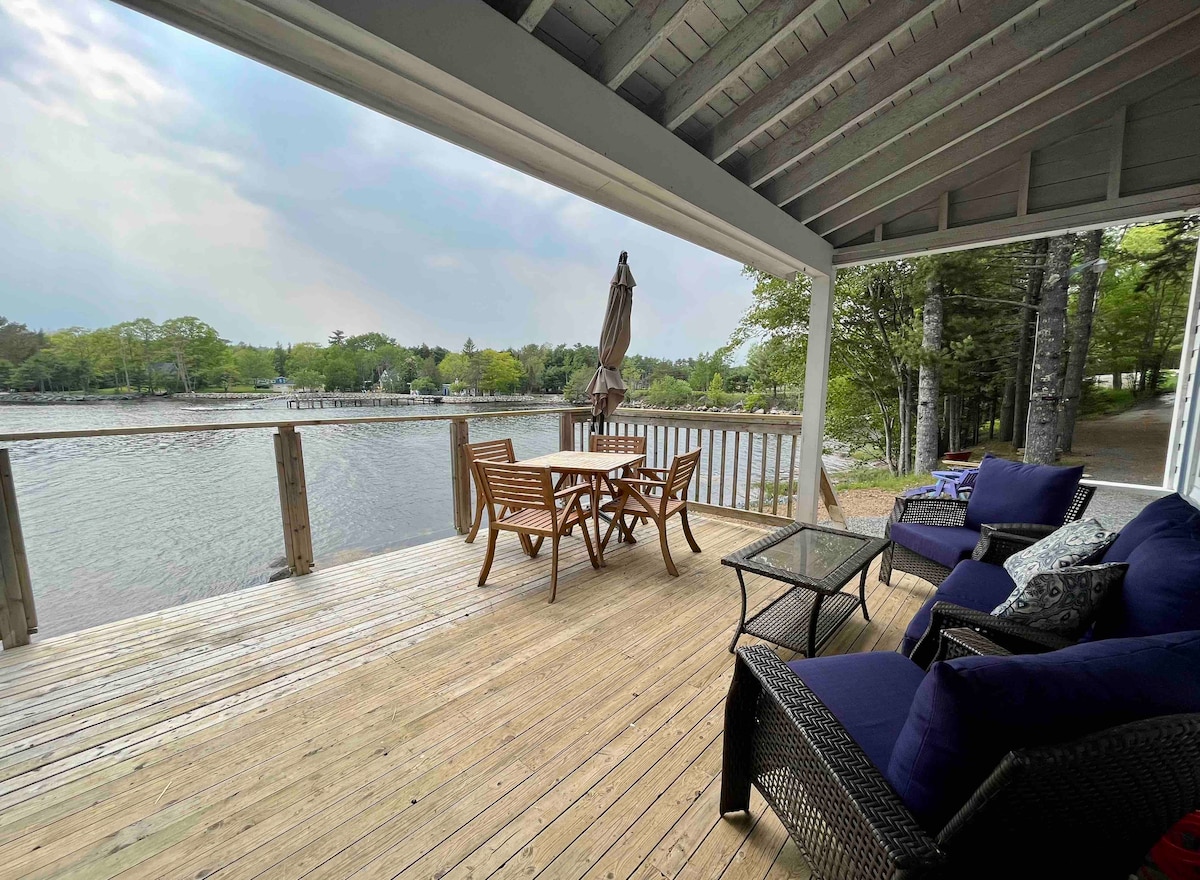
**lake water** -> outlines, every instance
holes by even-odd
[[[9,444],[42,637],[64,633],[263,583],[285,563],[271,429],[240,430],[35,441]],[[446,421],[301,427],[315,562],[320,568],[454,534],[449,471],[449,429]],[[518,409],[513,404],[416,406],[289,411],[284,400],[188,402],[151,400],[77,405],[0,406],[0,432],[36,431],[134,426],[457,413]],[[558,414],[540,414],[531,406],[528,416],[471,422],[471,441],[511,437],[519,459],[558,449]],[[847,463],[827,456],[826,466],[836,470]],[[756,448],[752,473],[758,474],[761,449]],[[785,441],[782,457],[785,465],[791,449]],[[745,474],[745,446],[739,456]]]

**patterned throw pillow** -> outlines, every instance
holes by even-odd
[[[1092,624],[1104,596],[1120,586],[1128,566],[1123,563],[1107,563],[1096,565],[1070,567],[1037,574],[1023,587],[1019,587],[1000,605],[991,612],[994,616],[1016,620],[1030,627],[1069,636],[1080,636]]]
[[[1094,517],[1067,524],[1030,546],[1010,556],[1003,565],[1019,592],[1037,574],[1079,565],[1103,550],[1117,538],[1117,533],[1107,530]]]

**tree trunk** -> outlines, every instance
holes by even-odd
[[[1016,393],[1016,381],[1014,376],[1009,376],[1005,382],[1004,391],[999,413],[1000,425],[1000,441],[1011,441],[1013,436],[1013,424],[1015,411]],[[994,426],[989,431],[990,436],[994,434]],[[1025,328],[1022,322],[1021,331]],[[993,411],[993,422],[996,415]]]
[[[1072,447],[1075,422],[1079,411],[1093,322],[1095,301],[1100,277],[1096,271],[1087,269],[1080,282],[1076,316],[1066,370],[1063,405],[1059,431],[1059,442],[1063,452],[1069,452]],[[1103,237],[1103,230],[1095,230],[1086,234],[1083,258],[1084,262],[1098,259]]]
[[[1032,371],[1032,394],[1030,403],[1028,435],[1026,439],[1024,459],[1026,463],[1049,464],[1055,460],[1058,441],[1058,428],[1061,403],[1061,382],[1066,326],[1067,298],[1070,266],[1075,240],[1071,234],[1054,239],[1042,286]]]
[[[940,384],[942,337],[944,324],[943,303],[943,287],[941,281],[936,278],[930,281],[922,314],[923,330],[919,379],[915,472],[927,473],[936,468],[938,459]]]
[[[902,372],[902,378],[899,384],[899,415],[898,470],[900,474],[907,474],[911,472],[911,413],[909,389],[910,383],[909,371],[906,367]]]
[[[961,434],[959,394],[945,396],[947,437],[946,448],[950,451],[955,452],[959,451],[961,444],[960,440]]]
[[[1123,386],[1123,373],[1119,370],[1112,373],[1112,386],[1114,390],[1121,390]]]
[[[1031,261],[1018,333],[1016,360],[1014,370],[1014,407],[1008,437],[1016,448],[1024,447],[1026,440],[1030,391],[1030,368],[1032,341],[1036,325],[1037,307],[1044,275],[1049,243],[1048,239],[1040,239],[1033,243],[1030,254]],[[1002,426],[1001,439],[1006,439]]]

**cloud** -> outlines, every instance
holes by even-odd
[[[352,333],[380,329],[402,339],[457,347],[467,335],[496,348],[533,341],[595,341],[616,256],[628,249],[639,285],[634,315],[634,351],[676,357],[719,346],[748,302],[748,286],[734,263],[544,183],[124,9],[87,0],[0,0],[0,150],[7,161],[0,188],[0,290],[22,310],[11,317],[48,327],[196,313],[231,338],[259,343],[323,338],[335,327]]]

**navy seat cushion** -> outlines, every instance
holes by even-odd
[[[934,664],[915,694],[910,715],[896,742],[886,775],[890,784],[928,830],[937,831],[962,806],[1008,752],[1022,748],[1066,742],[1110,727],[1157,716],[1200,711],[1200,631],[1136,639],[1113,639],[1076,645],[1050,653],[1009,657],[972,657]]]
[[[913,697],[924,677],[924,671],[906,658],[889,651],[843,654],[791,661],[788,665],[833,714],[881,773],[886,771],[894,744],[908,716]]]
[[[1057,526],[1063,523],[1083,471],[1082,467],[1059,467],[1019,463],[986,455],[981,464],[975,487],[970,496],[966,511],[966,526],[978,530],[982,525],[992,523],[1027,523]]]
[[[1105,563],[1112,562],[1128,562],[1131,553],[1149,536],[1168,529],[1185,525],[1191,518],[1200,514],[1187,500],[1175,493],[1156,500],[1147,506],[1121,530],[1117,539],[1106,551],[1101,560]]]
[[[889,537],[895,542],[911,550],[948,568],[953,569],[959,561],[969,558],[980,538],[979,530],[970,528],[927,525],[912,523],[898,522],[892,524]]]
[[[958,564],[932,597],[921,608],[911,620],[906,630],[901,648],[903,655],[909,655],[929,626],[931,609],[935,602],[942,601],[979,611],[990,613],[1010,595],[1016,586],[1003,567],[973,560],[967,560]]]
[[[1186,521],[1170,525],[1150,534],[1128,554],[1128,568],[1121,589],[1102,604],[1092,631],[1093,639],[1133,637],[1200,629],[1200,516],[1194,516]]]

